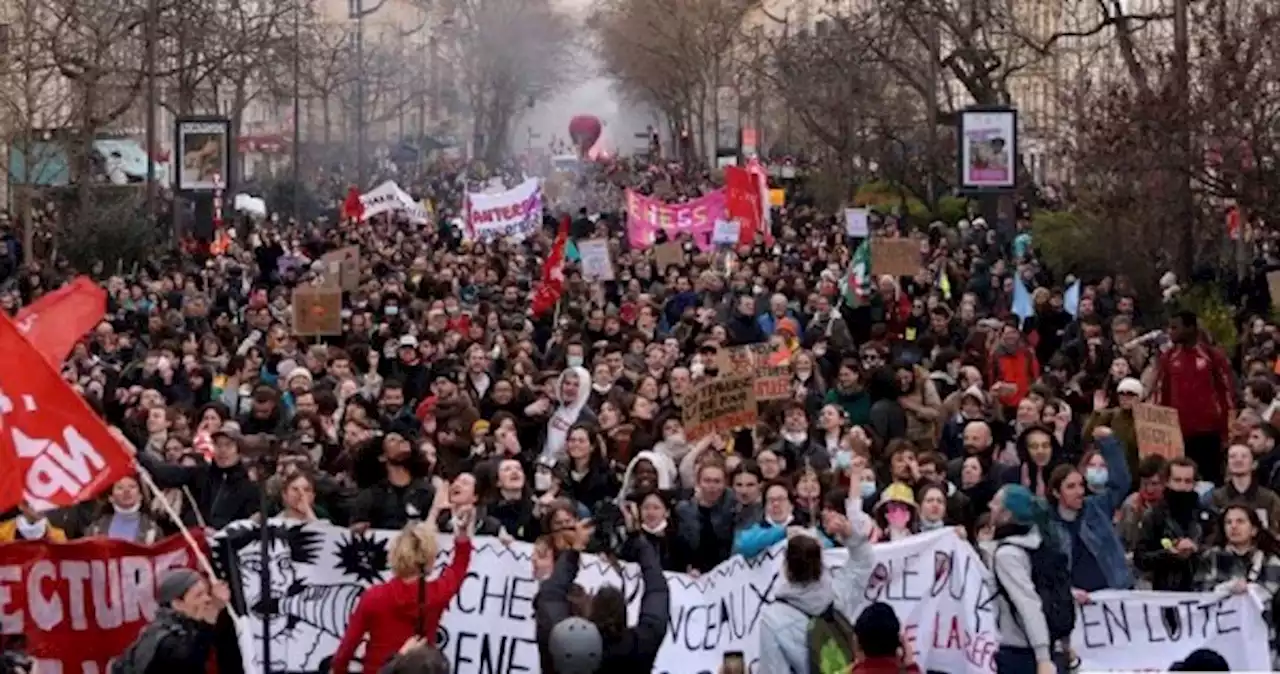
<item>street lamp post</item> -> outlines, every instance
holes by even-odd
[[[349,19],[355,22],[354,44],[356,69],[356,94],[355,98],[357,173],[357,184],[362,191],[366,186],[365,139],[366,132],[364,116],[365,94],[363,51],[363,23],[365,18],[375,13],[382,7],[386,0],[378,0],[377,4],[367,10],[364,6],[364,0],[349,0]]]

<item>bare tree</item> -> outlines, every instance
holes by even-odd
[[[732,55],[731,48],[742,36],[742,21],[755,4],[744,0],[709,0],[693,3],[676,0],[607,0],[595,9],[591,24],[595,31],[601,58],[629,95],[653,106],[666,115],[673,138],[684,130],[693,130],[700,156],[705,156],[715,141],[714,135],[708,142],[705,131],[719,127],[718,91],[740,76],[740,64]]]
[[[454,62],[470,110],[476,135],[483,139],[483,155],[487,161],[496,161],[509,150],[511,124],[519,112],[553,93],[569,77],[576,30],[572,21],[548,0],[531,0],[515,3],[498,0],[459,0],[455,5],[451,28],[441,45],[446,62]]]

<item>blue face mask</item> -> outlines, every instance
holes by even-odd
[[[860,487],[861,497],[863,500],[873,498],[877,491],[877,485],[873,482],[862,482]]]
[[[851,466],[853,453],[848,450],[839,450],[835,456],[835,467],[841,471],[847,471]]]
[[[1090,467],[1086,469],[1085,478],[1089,486],[1094,487],[1101,487],[1106,485],[1109,477],[1108,469],[1105,467]]]

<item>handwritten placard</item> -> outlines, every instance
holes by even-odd
[[[607,239],[598,238],[577,241],[576,244],[580,258],[581,270],[583,278],[590,281],[612,281],[616,278]]]
[[[294,290],[292,306],[293,333],[302,336],[334,336],[342,334],[341,316],[342,292],[339,288],[325,287],[299,287]]]
[[[887,275],[896,277],[916,275],[921,270],[921,260],[920,245],[914,239],[874,237],[871,242],[871,273],[877,276]]]
[[[725,433],[744,428],[753,428],[758,420],[757,406],[755,398],[753,377],[747,376],[718,377],[698,384],[686,398],[683,410],[683,421],[686,437],[691,443],[713,433]]]
[[[754,380],[753,389],[757,403],[765,402],[788,398],[791,394],[791,370],[787,364],[771,364],[774,352],[767,343],[720,349],[717,354],[716,363],[720,376],[751,376]]]
[[[338,272],[338,286],[345,291],[355,291],[360,285],[360,257],[359,248],[355,246],[348,246],[323,255],[321,259],[325,263],[326,279],[330,278],[329,270],[333,269],[335,264]],[[331,281],[324,284],[330,285]]]
[[[1143,403],[1134,405],[1134,418],[1140,458],[1155,453],[1169,459],[1184,456],[1184,440],[1181,432],[1178,412],[1175,408]]]
[[[664,274],[669,266],[680,266],[684,264],[684,251],[682,245],[677,242],[669,241],[653,247],[654,258],[660,273]]]

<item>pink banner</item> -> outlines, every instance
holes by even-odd
[[[671,204],[627,190],[628,235],[631,247],[638,249],[645,249],[653,246],[658,230],[665,231],[670,241],[682,234],[690,234],[701,251],[709,250],[716,221],[725,218],[726,202],[724,190],[720,189],[692,201]]]

